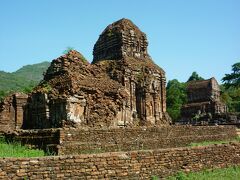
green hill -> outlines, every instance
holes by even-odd
[[[43,73],[46,71],[50,64],[50,62],[43,62],[38,64],[28,65],[24,66],[18,70],[12,73],[8,73],[3,71],[0,71],[0,98],[1,98],[7,94],[12,93],[10,92],[23,91],[28,92],[41,81],[42,78],[43,80]]]

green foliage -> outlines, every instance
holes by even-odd
[[[29,93],[40,81],[43,77],[43,72],[47,69],[50,64],[49,62],[44,62],[36,64],[24,66],[15,72],[11,73],[7,73],[3,71],[0,71],[0,99],[9,94],[15,92],[22,92]]]
[[[232,166],[234,167],[230,167],[221,169],[214,169],[206,170],[198,172],[191,172],[187,174],[182,172],[177,173],[175,176],[172,176],[165,179],[169,180],[194,180],[192,179],[199,180],[220,180],[218,179],[227,180],[235,180],[240,179],[240,166]]]
[[[81,62],[87,63],[89,61],[81,54],[80,55],[80,59],[83,61]]]
[[[236,64],[232,65],[232,71],[234,71],[230,74],[226,74],[224,78],[222,80],[224,83],[224,85],[220,87],[222,91],[221,98],[227,105],[230,112],[240,112],[240,63],[234,63]]]
[[[19,143],[18,142],[8,143],[3,140],[3,138],[1,138],[0,141],[0,157],[35,157],[44,156],[44,151],[40,150],[31,149],[25,146],[23,146]]]
[[[63,51],[63,54],[67,54],[71,51],[75,49],[72,47],[67,47],[66,50]]]
[[[6,92],[2,90],[0,90],[0,102],[6,95],[7,97],[7,92]]]
[[[112,30],[110,29],[107,34],[108,37],[111,37],[113,34]]]
[[[159,180],[161,179],[157,176],[153,176],[152,175],[151,180]]]
[[[84,63],[88,63],[88,61],[81,53],[77,52],[75,55]],[[76,50],[72,47],[67,47],[66,50],[63,51],[63,54],[67,54],[71,51]],[[71,59],[71,56],[70,57]]]
[[[58,154],[56,152],[52,151],[48,148],[46,148],[45,155],[46,156],[56,156]]]
[[[217,141],[206,141],[195,143],[190,143],[189,146],[191,147],[202,146],[206,146],[216,144],[224,144],[232,142],[240,142],[240,137],[238,137],[236,138],[231,140],[227,140],[219,141],[221,140]]]
[[[23,86],[22,92],[26,93],[30,93],[34,88],[37,84],[38,83],[34,81],[30,81],[28,85],[24,87]]]
[[[202,77],[198,75],[198,73],[194,71],[187,81],[187,82],[192,81],[200,80],[204,80],[204,78],[202,78]]]
[[[175,175],[176,179],[177,180],[184,180],[188,177],[187,176],[186,174],[182,172],[178,172],[176,176]]]
[[[144,80],[144,72],[143,71],[139,71],[141,72],[137,74],[137,80],[140,82]]]
[[[221,86],[221,92],[222,90],[221,98],[224,103],[226,103],[228,108],[229,112],[240,112],[240,87],[231,87],[225,88],[225,86]]]
[[[41,85],[43,90],[43,91],[47,93],[51,91],[52,91],[52,89],[51,85],[46,82],[45,82]]]
[[[225,78],[224,76],[222,80],[224,82],[224,86],[227,88],[233,87],[240,88],[240,62],[233,64],[232,67],[232,71],[234,71],[230,74],[225,74]]]
[[[175,80],[170,80],[167,85],[167,111],[173,120],[174,121],[175,121],[180,118],[180,111],[183,104],[186,103],[187,99],[186,92],[186,84],[184,83],[180,83],[178,80],[174,79]]]

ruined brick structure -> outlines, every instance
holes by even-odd
[[[148,44],[146,35],[142,32],[129,20],[125,19],[121,19],[107,27],[100,36],[94,47],[93,54],[94,56],[92,64],[89,64],[83,56],[79,52],[72,50],[66,54],[52,61],[50,66],[45,74],[44,79],[34,90],[29,96],[28,100],[24,108],[23,127],[25,129],[39,128],[72,127],[111,127],[128,126],[132,127],[144,125],[145,126],[162,126],[169,125],[171,120],[166,111],[166,90],[165,86],[166,82],[164,71],[154,63],[148,54],[147,49]]]
[[[215,78],[212,78],[207,80],[193,81],[189,82],[187,86],[187,93],[188,103],[184,105],[183,106],[181,110],[182,117],[183,121],[191,122],[195,117],[195,120],[202,119],[207,121],[211,121],[214,118],[221,114],[227,113],[227,108],[225,104],[220,100],[220,89],[218,84]]]
[[[4,99],[0,104],[0,132],[6,132],[4,133],[11,132],[16,129],[19,129],[23,127],[23,123],[25,106],[27,102],[27,95],[20,93],[15,93],[17,94],[13,94]]]

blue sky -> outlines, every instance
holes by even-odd
[[[44,61],[49,61],[61,55],[68,46],[73,47],[80,52],[90,61],[92,60],[92,49],[98,37],[107,25],[121,18],[127,18],[132,20],[141,30],[147,34],[149,45],[148,51],[155,62],[165,70],[168,80],[176,78],[181,81],[186,81],[193,71],[197,71],[197,73],[205,78],[215,77],[220,81],[224,74],[231,72],[231,65],[240,61],[240,0],[140,0],[123,0],[119,1],[109,0],[43,0],[36,1],[30,0],[0,0],[0,70],[11,72],[16,70],[24,65],[38,63]]]

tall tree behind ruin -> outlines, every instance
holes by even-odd
[[[228,107],[230,112],[240,112],[240,62],[239,62],[232,65],[232,73],[224,75],[226,76],[222,78],[222,80],[224,83],[222,87],[222,93],[221,97],[223,101],[227,104]]]
[[[180,110],[183,104],[186,103],[187,98],[186,97],[186,83],[182,83],[177,80],[178,79],[174,79],[169,81],[168,80],[167,89],[167,111],[173,120],[174,121],[178,120],[180,117]]]
[[[232,71],[234,71],[230,74],[225,74],[225,78],[224,76],[222,80],[224,83],[224,85],[226,88],[235,87],[239,88],[240,86],[240,62],[233,64],[232,67]]]
[[[205,79],[198,75],[198,74],[195,70],[191,75],[187,81],[187,82],[195,80],[195,81],[198,80],[203,80]]]

